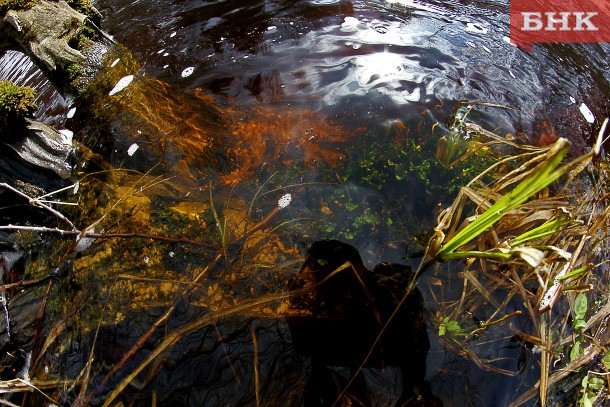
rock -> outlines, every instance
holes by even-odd
[[[91,76],[90,72],[82,72],[92,69],[88,64],[95,60],[90,49],[95,49],[94,53],[105,52],[108,37],[101,33],[98,40],[90,40],[87,46],[77,49],[73,47],[71,42],[84,34],[87,27],[89,32],[99,32],[98,28],[83,14],[75,10],[64,1],[51,1],[41,0],[29,9],[17,11],[9,10],[0,22],[0,44],[4,47],[14,48],[28,55],[57,87],[61,91],[65,93],[77,93],[83,84],[79,77],[84,73],[87,77]],[[102,43],[106,45],[99,48]]]
[[[23,369],[28,354],[31,350],[32,340],[34,339],[38,314],[43,298],[43,294],[40,289],[30,289],[17,293],[13,298],[9,297],[7,307],[0,302],[0,380],[10,380],[20,376],[19,372]],[[7,322],[9,322],[10,327],[7,331]]]
[[[22,159],[38,167],[53,171],[63,179],[68,178],[72,172],[68,160],[73,149],[71,144],[67,144],[64,137],[51,127],[41,122],[35,121],[30,119],[26,119],[27,126],[22,137],[14,137],[12,142],[4,143],[12,148]]]

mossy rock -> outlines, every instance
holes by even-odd
[[[8,10],[16,10],[16,11],[29,9],[35,5],[40,0],[0,0],[0,15],[5,15]]]
[[[90,0],[66,0],[66,1],[70,7],[83,14],[95,21],[99,18],[99,12],[93,6]],[[27,0],[16,0],[19,1],[29,1]],[[36,0],[28,0],[31,1],[38,1]]]
[[[24,119],[32,115],[37,107],[34,101],[36,92],[33,88],[29,87],[18,86],[8,81],[0,81],[0,120],[7,128],[20,122],[25,123]]]
[[[4,15],[9,10],[16,10],[14,11],[26,10],[32,7],[41,0],[0,0],[0,15]],[[70,7],[94,20],[98,20],[99,13],[92,4],[91,0],[66,0],[66,1]]]

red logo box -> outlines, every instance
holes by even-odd
[[[510,0],[510,37],[512,43],[526,50],[531,50],[533,43],[586,42],[610,42],[610,4],[607,0]]]

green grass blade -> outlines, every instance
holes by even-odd
[[[459,248],[477,237],[497,222],[507,213],[526,201],[541,190],[545,188],[567,171],[566,167],[557,168],[565,156],[570,146],[570,142],[566,139],[560,138],[550,150],[546,154],[546,159],[535,168],[529,176],[523,180],[511,191],[505,195],[476,219],[459,232],[451,239],[437,252],[435,257],[442,261],[449,259],[448,254],[454,252]]]
[[[570,222],[570,219],[567,217],[562,217],[545,223],[518,236],[511,241],[510,242],[510,246],[513,247],[519,246],[529,241],[540,239],[557,233],[562,230],[564,225]]]

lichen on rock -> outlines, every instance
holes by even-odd
[[[78,80],[84,66],[89,63],[88,48],[93,48],[103,41],[103,37],[97,38],[96,27],[88,16],[76,10],[64,1],[52,1],[40,0],[28,8],[21,10],[9,7],[4,16],[0,21],[0,42],[3,47],[12,47],[27,54],[43,71],[51,81],[55,83],[59,90],[66,93],[77,93],[83,82]],[[87,2],[81,1],[74,5],[85,11],[89,11],[95,17],[95,10],[89,3],[89,8],[85,7]],[[100,52],[100,47],[96,47],[96,52]]]

